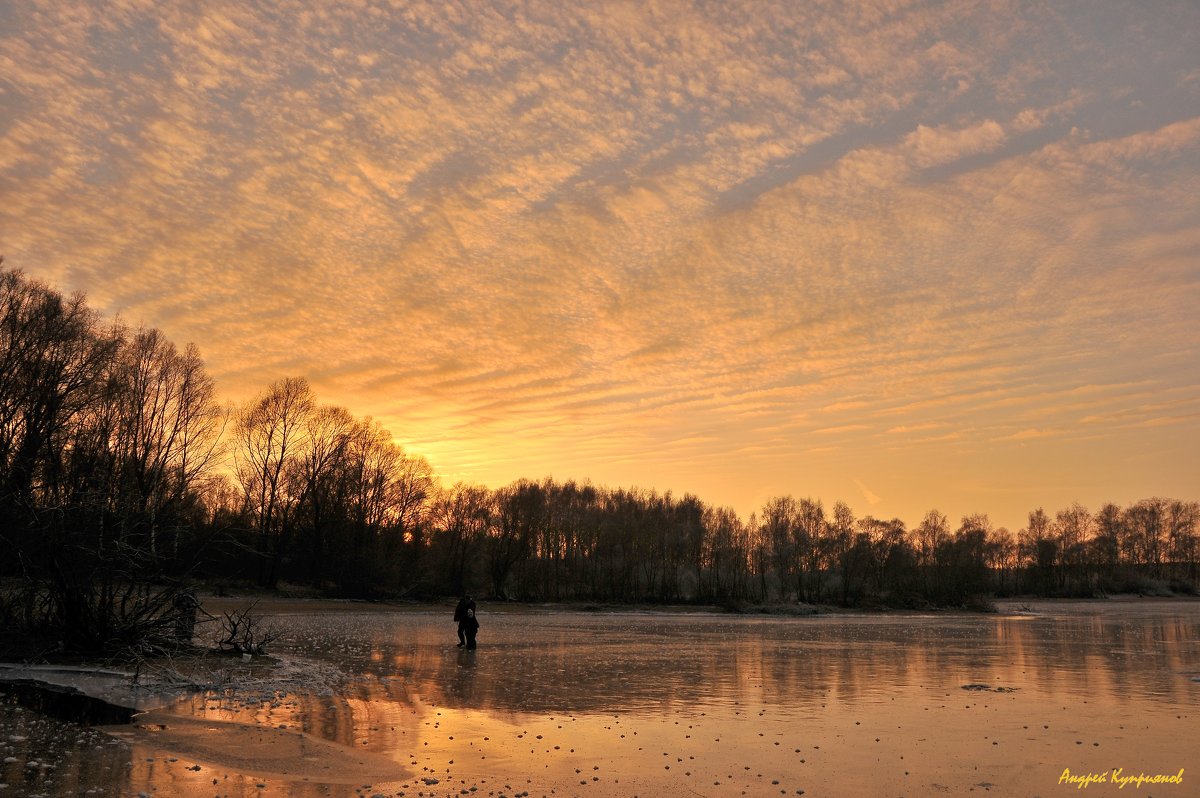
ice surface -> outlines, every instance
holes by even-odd
[[[46,723],[7,707],[0,721],[0,754],[16,760],[0,767],[8,795],[82,793],[93,787],[121,795],[147,791],[184,796],[221,794],[318,795],[564,795],[913,795],[993,790],[1000,795],[1055,794],[1062,770],[1099,772],[1115,766],[1148,773],[1196,772],[1200,659],[1200,602],[1148,601],[1050,602],[999,615],[885,613],[786,618],[698,613],[603,613],[480,604],[479,650],[459,650],[450,608],[280,613],[272,620],[281,635],[272,648],[280,663],[272,668],[232,666],[225,689],[200,694],[121,733],[120,755],[66,725],[47,732]],[[303,750],[321,750],[306,763]]]

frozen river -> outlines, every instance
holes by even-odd
[[[279,612],[272,619],[281,636],[270,649],[281,665],[230,664],[225,689],[197,696],[126,729],[84,730],[7,706],[0,715],[1,795],[477,796],[777,796],[1060,795],[1080,790],[1063,775],[1105,777],[1085,787],[1088,795],[1200,795],[1200,603],[1190,601],[1115,600],[1004,605],[997,615],[885,613],[792,618],[694,613],[589,612],[480,605],[479,650],[459,650],[450,608]],[[1176,777],[1183,768],[1182,783],[1118,787],[1117,781],[1140,774]]]

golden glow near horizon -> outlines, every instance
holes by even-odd
[[[223,395],[242,400],[281,376],[307,375],[321,399],[379,419],[407,447],[427,456],[444,479],[498,484],[546,475],[693,493],[747,515],[771,496],[790,492],[913,523],[935,506],[953,519],[979,511],[1016,530],[1029,510],[1163,495],[1196,499],[1200,418],[1200,12],[1195,3],[638,3],[338,2],[64,3],[0,0],[0,248],[11,265],[68,291],[85,290],[95,308],[199,345]]]

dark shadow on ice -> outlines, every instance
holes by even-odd
[[[45,715],[85,725],[108,725],[128,723],[140,712],[165,706],[179,699],[184,691],[162,688],[148,688],[134,684],[132,674],[85,667],[0,665],[0,688],[10,701]]]

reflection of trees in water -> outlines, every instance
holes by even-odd
[[[584,712],[642,708],[677,702],[697,702],[703,693],[706,674],[703,664],[677,651],[643,652],[632,658],[618,646],[599,644],[574,652],[546,650],[491,650],[479,656],[490,660],[469,670],[453,660],[443,660],[430,672],[414,674],[432,701],[454,707],[473,707],[523,712]]]
[[[1118,616],[1108,618],[1095,616],[1051,620],[1046,618],[1027,624],[1009,622],[1025,632],[1024,644],[1029,654],[1022,659],[1022,667],[1041,689],[1054,694],[1108,696],[1118,702],[1147,697],[1172,702],[1191,699],[1195,691],[1184,674],[1198,665],[1195,656],[1188,660],[1186,644],[1200,637],[1199,623],[1178,618],[1131,618]]]
[[[337,691],[355,702],[387,702],[410,714],[426,711],[418,705],[520,713],[584,713],[746,707],[819,710],[825,702],[881,701],[896,691],[926,688],[944,691],[972,681],[1018,687],[1029,692],[1110,700],[1186,700],[1195,688],[1184,674],[1198,665],[1187,644],[1200,636],[1200,624],[1182,617],[1115,614],[1020,618],[945,615],[767,620],[680,615],[642,616],[537,615],[488,618],[486,641],[476,653],[454,649],[449,629],[428,618],[404,622],[420,628],[396,630],[396,617],[384,616],[357,631],[366,638],[353,648],[333,643],[340,667],[357,675],[349,692]],[[329,739],[352,739],[357,723],[354,710],[334,708],[337,698],[303,700],[311,730]]]

